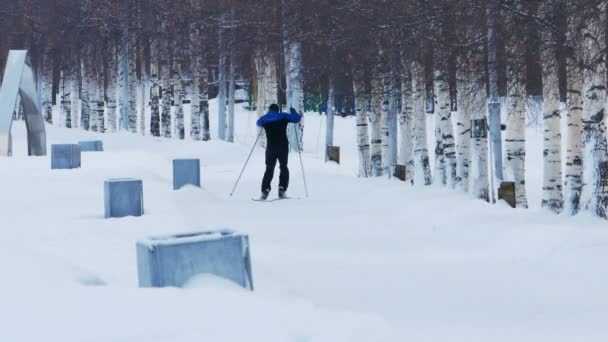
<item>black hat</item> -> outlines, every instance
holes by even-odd
[[[269,111],[272,112],[278,112],[279,110],[279,106],[276,104],[271,104],[269,107]]]

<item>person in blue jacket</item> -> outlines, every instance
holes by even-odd
[[[262,182],[260,199],[266,200],[271,190],[271,182],[273,178],[275,166],[278,160],[280,166],[279,187],[279,198],[286,198],[286,192],[289,182],[288,158],[289,152],[289,144],[286,132],[288,123],[297,123],[301,121],[301,115],[294,108],[290,108],[290,113],[286,113],[280,112],[278,104],[273,104],[269,106],[269,112],[258,119],[257,126],[264,128],[266,134],[267,142],[265,158],[266,168]]]

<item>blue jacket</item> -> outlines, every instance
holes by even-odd
[[[256,126],[263,127],[266,133],[267,143],[267,149],[272,150],[284,150],[288,148],[288,139],[286,134],[286,130],[289,122],[296,123],[301,122],[301,117],[298,113],[290,114],[278,112],[269,112],[258,119]]]
[[[293,114],[280,112],[268,112],[257,120],[257,127],[263,127],[268,124],[280,121],[285,120],[292,123],[297,123],[301,121],[301,116],[297,114]]]

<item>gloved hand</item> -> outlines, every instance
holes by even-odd
[[[290,109],[290,113],[293,114],[302,115],[296,111],[292,106]]]

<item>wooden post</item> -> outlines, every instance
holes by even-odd
[[[506,201],[512,208],[516,208],[516,199],[515,186],[515,182],[501,182],[498,191],[498,199],[501,200],[501,199]]]
[[[327,146],[327,150],[328,160],[331,161],[335,162],[339,164],[340,164],[340,147],[338,146]]]
[[[394,172],[393,176],[399,179],[404,182],[407,181],[407,177],[406,166],[404,165],[397,164],[396,166],[395,164]]]

